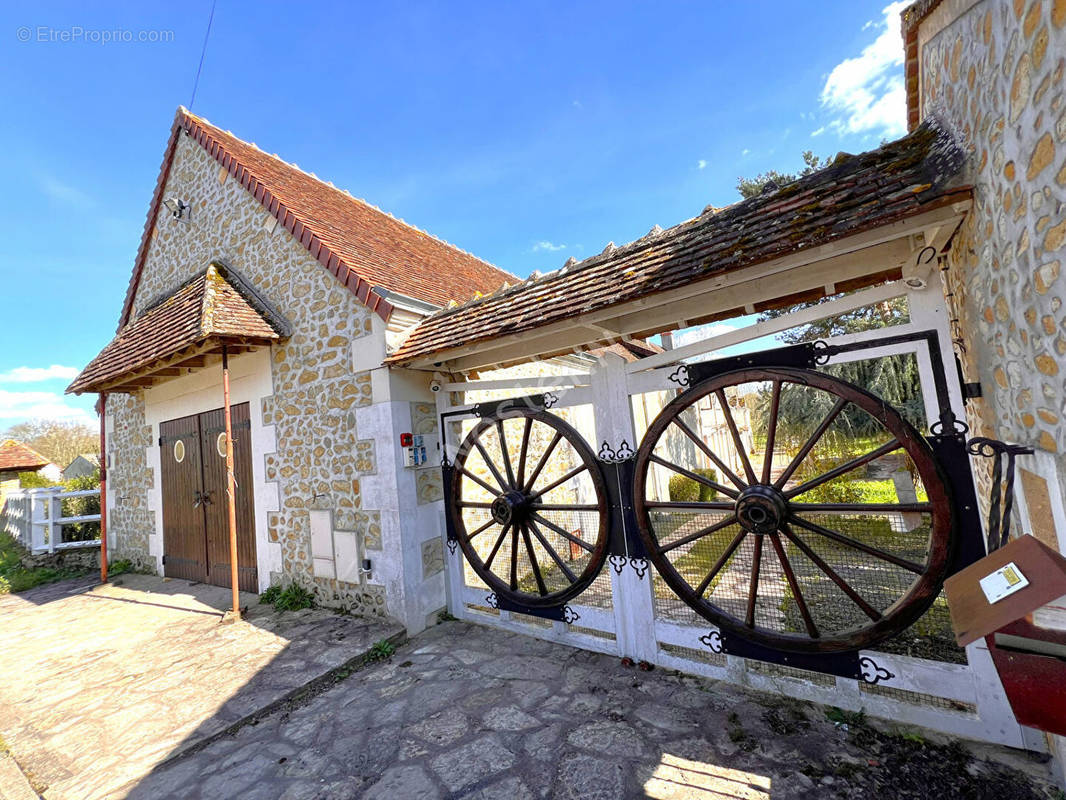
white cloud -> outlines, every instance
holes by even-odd
[[[49,197],[54,200],[83,209],[91,208],[96,205],[92,197],[78,188],[62,182],[48,175],[40,176],[40,185],[43,192]]]
[[[706,168],[708,162],[704,159],[699,159],[697,163],[697,169],[702,170]]]
[[[741,151],[741,156],[746,156],[750,154],[750,149],[746,148]]]
[[[9,383],[33,383],[56,379],[72,380],[79,372],[78,368],[53,364],[48,367],[16,367],[5,373],[0,373],[0,384]]]
[[[826,127],[824,125],[811,132],[810,137],[816,137],[822,135],[826,131]]]
[[[543,240],[534,244],[532,248],[532,252],[538,252],[542,251],[553,252],[565,249],[567,245],[563,244],[555,244],[549,241]]]
[[[832,112],[836,117],[829,125],[841,133],[866,133],[884,136],[899,136],[906,132],[906,95],[904,86],[903,63],[904,52],[901,34],[900,13],[909,4],[909,0],[904,0],[887,5],[882,12],[883,18],[871,27],[878,32],[877,38],[857,56],[844,60],[835,66],[828,76],[820,97],[822,107]]]
[[[94,424],[97,418],[85,409],[72,405],[67,397],[56,392],[33,391],[15,392],[0,390],[0,421],[20,421],[26,419],[56,419]]]

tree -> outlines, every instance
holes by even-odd
[[[802,158],[805,165],[803,169],[796,173],[782,173],[772,169],[751,178],[740,177],[737,182],[736,188],[743,198],[747,199],[761,194],[766,185],[771,182],[780,187],[812,173],[827,166],[832,162],[827,158],[823,160],[814,155],[812,151],[803,151]]]
[[[64,468],[80,454],[99,454],[99,433],[89,426],[83,423],[36,419],[12,426],[4,433],[4,438],[16,439],[35,450],[52,462]]]
[[[837,377],[871,391],[899,410],[906,419],[921,430],[926,423],[916,359],[912,356],[890,356],[885,358],[834,365],[827,370]],[[797,343],[892,326],[907,322],[909,318],[906,300],[901,297],[830,316],[781,333],[779,337],[787,343]],[[759,195],[770,181],[781,186],[830,165],[830,159],[821,160],[810,151],[802,153],[805,166],[799,173],[782,173],[770,170],[752,178],[739,178],[736,188],[745,199]],[[810,420],[820,419],[828,412],[827,398],[816,393],[798,393],[790,398],[792,408],[783,400],[781,420],[794,420],[805,427],[810,427]],[[866,415],[848,411],[840,421],[856,435],[868,434],[874,426]],[[789,313],[828,302],[836,297],[828,297],[783,308],[765,311],[759,317],[760,321],[774,319]],[[769,392],[760,393],[760,406],[769,404]]]

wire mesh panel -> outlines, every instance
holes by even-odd
[[[518,406],[470,424],[455,457],[450,506],[455,532],[465,557],[466,585],[482,585],[502,596],[529,607],[558,606],[584,592],[595,581],[606,557],[608,530],[607,501],[602,475],[591,449],[572,426],[545,410]]]
[[[901,415],[878,398],[846,382],[807,369],[744,369],[711,378],[672,401],[650,426],[637,455],[635,501],[640,532],[664,583],[694,611],[725,629],[770,647],[816,652],[864,648],[894,635],[918,618],[937,596],[947,562],[953,530],[949,494],[926,442]]]

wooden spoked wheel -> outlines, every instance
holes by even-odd
[[[667,585],[697,613],[727,631],[764,646],[802,652],[832,652],[863,648],[895,635],[916,620],[938,596],[955,537],[950,493],[928,444],[911,424],[877,397],[856,386],[810,369],[767,368],[736,371],[710,378],[672,400],[651,424],[636,456],[635,507],[640,532],[652,560]]]
[[[573,427],[550,412],[529,408],[512,408],[477,423],[463,440],[453,463],[454,470],[449,508],[458,542],[474,573],[500,596],[530,607],[559,606],[580,594],[592,583],[606,559],[609,530],[607,498],[602,474],[593,452]]]

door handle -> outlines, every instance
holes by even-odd
[[[194,508],[198,507],[202,504],[207,505],[212,503],[210,497],[211,491],[203,492],[198,490],[193,492],[195,499],[193,505]]]

